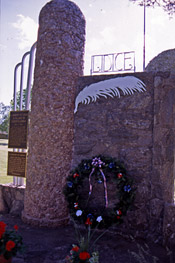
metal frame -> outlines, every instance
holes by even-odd
[[[34,50],[35,52],[37,42],[35,42],[32,46],[30,50],[23,55],[22,60],[22,61],[15,66],[14,73],[14,109],[12,110],[16,111],[17,109],[17,95],[16,97],[17,91],[17,71],[19,67],[21,67],[20,86],[20,105],[19,109],[22,110],[23,90],[23,85],[24,69],[24,65],[26,57],[29,55],[29,56],[28,75],[27,76],[27,86],[26,90],[27,90],[25,105],[25,109],[28,110],[29,110],[30,100],[31,88],[32,78],[33,66]],[[13,177],[13,184],[19,186],[24,185],[24,178],[17,177]],[[25,152],[28,150],[22,149],[13,149],[14,152]]]
[[[93,55],[91,58],[91,67],[90,74],[92,75],[93,73],[97,74],[97,73],[101,74],[102,73],[122,72],[130,71],[135,72],[135,52],[133,51],[129,51],[131,52],[125,52],[115,53],[99,55]],[[116,68],[116,61],[119,55],[123,55],[123,60],[124,58],[123,64],[123,68],[119,69]],[[125,56],[129,54],[132,54],[133,58],[133,64],[131,64],[131,68],[126,68],[126,64],[125,63],[128,58]],[[95,70],[94,67],[94,61],[96,57],[101,57],[101,66],[97,68],[99,68],[99,70]],[[110,62],[110,67],[107,69],[106,70],[105,59],[107,57],[109,58],[111,63]]]

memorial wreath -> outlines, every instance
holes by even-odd
[[[133,186],[133,179],[128,175],[123,163],[115,159],[110,157],[98,156],[91,159],[86,159],[82,160],[80,164],[71,171],[69,176],[67,177],[67,181],[65,186],[64,191],[65,196],[68,203],[69,212],[75,221],[77,221],[86,225],[91,225],[92,228],[99,226],[105,228],[107,228],[113,224],[118,224],[122,223],[124,214],[126,216],[127,211],[133,202],[135,193],[135,189]],[[93,191],[92,178],[96,178],[95,179],[99,184],[103,184],[104,192],[104,206],[103,210],[98,209],[98,205],[94,210],[89,205]],[[108,196],[108,186],[107,188],[109,178],[115,188],[115,195],[116,199],[111,209],[109,205]],[[88,189],[88,194],[84,198],[87,202],[82,202],[83,191],[85,184]]]

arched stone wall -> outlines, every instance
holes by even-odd
[[[168,71],[170,72],[174,72],[175,74],[175,49],[169,49],[171,50],[166,50],[162,52],[152,59],[148,64],[145,70],[147,72],[157,72],[159,71],[164,72]]]

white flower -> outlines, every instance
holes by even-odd
[[[101,222],[102,221],[102,217],[100,216],[98,216],[96,220],[97,222]]]
[[[81,216],[82,215],[82,211],[81,210],[77,210],[76,215],[77,216]]]

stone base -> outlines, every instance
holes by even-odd
[[[23,222],[29,224],[33,226],[44,227],[53,228],[58,227],[63,225],[67,225],[70,219],[69,217],[64,218],[60,219],[56,219],[52,220],[47,218],[41,218],[43,219],[38,218],[34,218],[26,214],[24,210],[23,210],[21,219],[22,217]]]
[[[25,186],[16,186],[11,183],[7,184],[1,184],[0,187],[0,213],[9,213],[14,216],[21,216],[21,213],[24,208],[24,200]]]
[[[164,211],[163,229],[163,235],[164,239],[163,242],[164,246],[166,246],[170,247],[175,246],[175,205],[171,203],[166,203]]]

